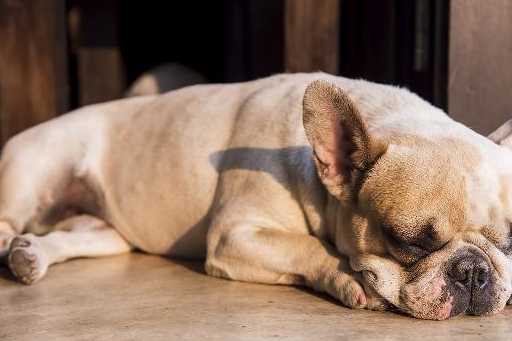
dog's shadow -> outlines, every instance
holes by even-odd
[[[326,301],[343,308],[348,309],[352,309],[345,306],[341,301],[337,300],[329,295],[325,293],[317,292],[310,288],[302,286],[293,286],[298,290],[305,293],[313,296],[319,299]],[[381,312],[388,312],[397,315],[405,317],[414,318],[392,305],[388,303],[389,306]]]
[[[7,254],[3,254],[1,255],[0,256],[0,278],[1,278],[7,281],[18,282],[16,278],[13,274],[8,265],[7,256]]]
[[[207,275],[204,269],[204,260],[195,259],[191,259],[177,258],[169,256],[164,256],[164,258],[173,263],[179,266],[187,269],[197,274],[203,275],[207,276]]]
[[[169,261],[179,266],[187,269],[197,274],[208,276],[204,269],[204,261],[198,260],[192,260],[182,259],[171,257],[164,257]],[[344,307],[342,303],[329,295],[324,293],[317,292],[305,286],[293,285],[294,288],[302,292],[306,293],[315,297],[333,304],[339,306]],[[216,277],[215,278],[222,280],[230,280]],[[246,282],[238,282],[243,284]]]
[[[194,260],[180,259],[172,257],[164,257],[171,262],[189,270],[197,274],[208,276],[204,269],[204,265],[203,261],[195,259]],[[303,286],[297,285],[293,285],[294,288],[299,291],[315,297],[321,300],[325,301],[342,308],[351,309],[343,305],[343,303],[327,294],[315,291],[313,289]],[[407,314],[394,306],[390,304],[384,311],[400,316],[413,318]],[[224,281],[229,279],[217,278]]]

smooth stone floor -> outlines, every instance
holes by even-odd
[[[512,307],[499,314],[488,317],[460,317],[441,322],[423,321],[390,312],[376,312],[346,309],[327,297],[301,288],[243,283],[214,278],[204,275],[201,262],[177,261],[136,253],[127,255],[101,259],[81,259],[54,266],[42,281],[32,286],[25,286],[14,281],[7,268],[0,268],[0,340],[208,340],[425,340],[429,341],[440,340],[512,340]]]

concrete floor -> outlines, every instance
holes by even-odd
[[[235,282],[209,277],[203,274],[202,263],[175,261],[136,253],[128,255],[101,259],[81,259],[52,267],[42,281],[32,286],[15,283],[7,268],[0,268],[0,340],[223,340],[409,340],[494,340],[510,340],[512,336],[512,307],[492,317],[461,317],[441,322],[423,321],[388,312],[377,312],[349,310],[326,297],[307,290],[284,286],[270,286]]]

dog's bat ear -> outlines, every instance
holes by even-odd
[[[512,149],[512,119],[509,120],[503,124],[488,136],[489,139],[498,144],[510,148],[508,149]]]
[[[352,182],[352,174],[369,170],[375,162],[386,150],[386,144],[375,139],[370,133],[359,110],[351,99],[338,86],[323,80],[313,81],[307,88],[303,100],[303,122],[308,140],[313,148],[315,161],[319,175],[329,191],[336,196],[340,195],[343,186]]]

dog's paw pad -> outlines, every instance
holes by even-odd
[[[9,265],[14,275],[22,282],[26,284],[31,284],[37,281],[43,277],[48,267],[48,263],[46,259],[46,255],[44,251],[37,242],[35,236],[31,235],[25,235],[14,238],[12,242],[8,258]]]

